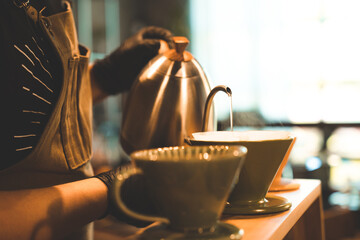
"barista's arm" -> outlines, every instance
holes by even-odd
[[[97,178],[91,178],[83,180],[41,189],[6,191],[0,191],[0,233],[1,239],[55,239],[64,237],[80,227],[97,219],[105,214],[107,206],[107,194],[108,190],[105,184]]]
[[[98,85],[96,78],[95,80],[95,75],[93,74],[91,70],[93,66],[94,65],[90,65],[89,67],[90,75],[91,86],[92,90],[92,94],[93,104],[99,103],[100,102],[109,96],[109,94],[107,93],[99,87],[99,83]]]

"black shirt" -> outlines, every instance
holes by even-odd
[[[36,146],[42,134],[57,101],[62,82],[62,70],[59,58],[51,43],[43,33],[40,27],[29,18],[23,9],[16,7],[11,0],[0,0],[0,79],[1,83],[0,92],[1,99],[0,104],[2,122],[0,126],[1,153],[0,162],[0,170],[11,166],[25,158]],[[38,0],[34,0],[29,3],[39,10],[45,6]]]

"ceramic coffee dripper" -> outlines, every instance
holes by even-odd
[[[270,192],[279,191],[283,191],[294,190],[299,189],[300,185],[300,184],[295,182],[293,181],[295,180],[282,178],[282,174],[284,169],[288,162],[289,157],[296,140],[296,137],[294,137],[292,142],[283,160],[271,185],[269,190]]]
[[[225,214],[258,214],[279,212],[287,210],[291,207],[291,203],[285,198],[272,195],[267,195],[269,188],[290,145],[294,141],[289,132],[281,131],[273,131],[261,130],[259,131],[228,131],[206,132],[193,133],[191,137],[185,140],[191,145],[207,145],[211,144],[216,145],[243,145],[248,149],[248,153],[238,181],[229,197],[228,202],[224,211]]]
[[[170,147],[135,151],[130,156],[136,167],[127,173],[120,175],[115,179],[113,195],[120,210],[132,217],[140,220],[161,222],[162,224],[149,228],[141,234],[141,238],[148,239],[225,239],[233,237],[240,240],[243,231],[232,225],[218,221],[227,201],[227,199],[238,177],[248,150],[242,146],[203,146],[183,147]],[[136,174],[142,175],[149,200],[154,204],[158,216],[151,216],[128,209],[122,200],[121,187],[128,178]]]

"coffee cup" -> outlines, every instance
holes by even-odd
[[[238,181],[230,195],[224,213],[229,214],[249,214],[270,213],[287,210],[291,207],[291,203],[287,201],[287,199],[276,196],[269,196],[265,198],[268,192],[269,188],[290,145],[293,141],[293,138],[289,132],[285,131],[254,130],[252,131],[228,131],[206,132],[193,133],[191,138],[185,140],[191,145],[221,145],[225,144],[230,145],[244,145],[248,150],[246,160],[240,174]]]
[[[135,167],[127,173],[118,175],[114,183],[114,196],[117,206],[128,215],[136,219],[147,221],[156,221],[165,224],[167,229],[171,231],[184,233],[191,232],[201,233],[215,231],[220,217],[230,193],[236,182],[246,157],[247,149],[243,146],[200,146],[188,147],[182,146],[180,147],[168,147],[135,151],[130,155]],[[139,212],[135,212],[127,207],[122,200],[121,189],[125,182],[132,176],[138,174],[142,175],[149,200],[154,204],[157,216],[151,216]]]

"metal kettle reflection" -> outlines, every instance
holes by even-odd
[[[171,49],[151,60],[147,66],[143,69],[134,83],[129,93],[124,109],[120,137],[121,144],[125,152],[129,154],[136,150],[169,146],[174,146],[185,145],[184,138],[202,129],[203,115],[206,100],[211,90],[209,82],[201,66],[189,52],[184,50],[189,42],[185,37],[174,37],[175,49]],[[207,119],[209,119],[207,124],[208,130],[215,130],[216,122],[214,118],[213,110],[209,110]]]

